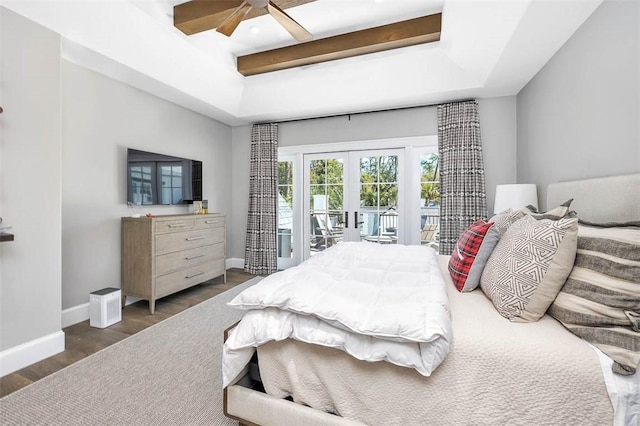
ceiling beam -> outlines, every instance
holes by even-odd
[[[441,25],[441,13],[427,16],[373,28],[317,40],[272,50],[237,57],[237,68],[240,73],[247,76],[329,61],[436,41],[440,41]]]
[[[217,28],[233,11],[243,3],[243,0],[193,0],[182,4],[174,6],[174,26],[179,29],[185,34],[190,35],[200,32]],[[285,9],[311,2],[316,0],[276,0],[275,2],[281,9]],[[249,19],[258,16],[267,14],[266,8],[252,8],[245,19]]]

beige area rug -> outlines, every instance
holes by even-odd
[[[0,400],[0,424],[7,425],[238,425],[222,414],[221,350],[224,330],[241,318],[244,312],[226,306],[227,302],[244,289],[256,283],[261,278],[255,278],[163,321],[7,396]]]

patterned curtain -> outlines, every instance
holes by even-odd
[[[278,158],[277,142],[278,136],[278,124],[260,124],[252,126],[252,134],[250,168],[250,184],[244,271],[248,273],[260,275],[267,275],[277,271],[277,198]]]
[[[472,224],[478,220],[486,220],[487,214],[483,159],[478,108],[477,102],[474,100],[461,102],[443,104],[438,106],[438,140],[440,160],[441,198],[440,237],[439,245],[441,254],[450,254],[461,233]]]

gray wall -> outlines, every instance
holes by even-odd
[[[638,172],[640,168],[640,2],[624,1],[605,1],[517,96],[518,126],[517,181],[537,183],[541,202],[545,207],[546,185],[552,182]]]
[[[355,115],[349,117],[338,117],[300,121],[279,124],[279,146],[292,146],[420,136],[437,134],[437,113],[436,106],[403,110]],[[479,100],[479,105],[486,174],[487,200],[490,212],[493,204],[495,185],[502,183],[516,183],[516,97],[502,97]],[[234,223],[230,233],[241,237],[230,241],[229,257],[244,258],[244,238],[246,226],[246,215],[248,203],[248,184],[251,129],[250,125],[233,128],[233,171],[232,178]],[[363,144],[362,149],[368,148]]]
[[[87,303],[90,292],[103,287],[120,287],[120,217],[131,215],[135,211],[126,205],[126,147],[199,160],[203,162],[203,197],[209,200],[209,208],[211,212],[231,213],[230,163],[231,153],[231,127],[64,60],[62,64],[62,177],[62,279],[62,309]],[[135,209],[142,214],[158,214],[188,213],[190,206],[148,206]]]
[[[60,36],[0,6],[1,64],[1,104],[5,111],[0,117],[0,215],[16,234],[15,241],[0,243],[0,352],[60,332],[62,310],[86,304],[91,290],[120,285],[120,217],[134,213],[126,204],[126,148],[130,147],[203,160],[203,191],[211,211],[231,214],[231,127],[61,59]],[[140,209],[142,214],[188,213],[188,206],[153,206]]]
[[[60,77],[60,39],[58,35],[0,6],[0,51],[2,55],[0,73],[2,77],[0,102],[5,112],[0,115],[0,213],[4,220],[3,225],[11,225],[16,241],[0,243],[0,351],[59,332],[61,328],[61,194]]]

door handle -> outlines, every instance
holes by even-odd
[[[345,211],[344,216],[344,227],[345,229],[348,228],[349,225],[347,224],[349,223],[348,220],[348,212]]]
[[[355,229],[358,229],[359,222],[358,221],[358,212],[356,211],[354,211],[354,225]]]

